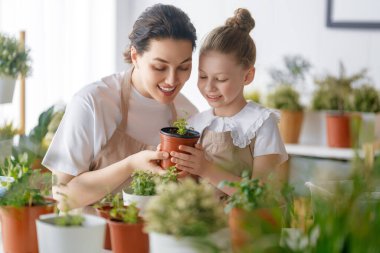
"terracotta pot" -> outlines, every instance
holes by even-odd
[[[285,144],[286,143],[294,143],[294,144],[298,143],[302,127],[303,119],[303,111],[295,111],[281,110],[281,116],[279,124],[279,128],[281,136]]]
[[[6,253],[38,253],[38,246],[35,220],[42,214],[52,213],[54,209],[53,205],[48,205],[44,206],[40,206],[24,207],[17,208],[8,206],[2,207],[0,209],[2,232],[2,239],[4,251]]]
[[[110,226],[111,241],[113,253],[149,253],[149,243],[148,234],[143,232],[143,223],[144,222],[140,221],[136,224],[129,224],[112,220],[108,220],[109,228]]]
[[[40,163],[42,163],[42,159],[40,158],[36,158],[31,165],[31,168],[34,169],[40,169],[42,173],[52,172],[50,170],[45,167]]]
[[[200,136],[200,133],[196,131],[192,130],[188,130],[188,133],[185,135],[180,135],[176,133],[177,128],[175,127],[165,127],[167,128],[162,128],[160,132],[161,146],[161,150],[164,151],[168,152],[175,151],[184,153],[185,152],[179,150],[179,145],[184,145],[194,147],[198,140]],[[170,156],[169,158],[161,161],[161,167],[165,169],[171,166],[172,166],[176,165],[170,161]]]
[[[326,116],[327,136],[328,147],[333,147],[344,148],[351,147],[350,123],[350,116],[345,114],[332,114],[328,113]]]
[[[256,238],[260,238],[265,234],[275,234],[280,235],[281,227],[281,212],[279,208],[265,208],[257,209],[253,211],[249,212],[239,208],[233,208],[229,215],[229,225],[230,229],[233,252],[250,252],[244,250],[251,250],[254,246]]]
[[[100,208],[96,208],[96,211],[97,215],[108,220],[110,219],[110,215],[109,213],[112,208],[111,206],[104,206]],[[112,246],[111,241],[109,224],[107,222],[106,227],[105,238],[104,245],[104,249],[111,250],[112,250]]]

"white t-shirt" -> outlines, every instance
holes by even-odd
[[[74,95],[67,107],[63,118],[42,163],[45,167],[66,173],[75,176],[83,172],[88,171],[90,165],[95,156],[108,141],[111,137],[122,119],[121,110],[121,83],[124,73],[118,73],[109,77],[107,83],[99,81],[86,86]],[[169,105],[162,104],[155,100],[142,96],[136,89],[132,87],[128,108],[128,122],[126,131],[130,136],[143,143],[150,145],[158,145],[160,141],[159,136],[159,132],[161,128],[170,125],[172,114]],[[181,94],[178,94],[174,101],[175,108],[179,117],[185,117],[184,112],[190,115],[197,113],[197,108]]]
[[[252,153],[253,157],[272,154],[278,154],[281,156],[280,161],[281,163],[287,160],[288,156],[277,126],[279,119],[279,114],[277,111],[266,108],[256,103],[250,101],[240,112],[231,117],[220,117],[214,115],[213,109],[210,109],[192,116],[188,121],[190,127],[192,127],[199,132],[201,132],[206,128],[209,130],[217,132],[224,132],[231,131],[231,135],[234,145],[243,148],[252,145]],[[256,137],[254,144],[250,142]]]

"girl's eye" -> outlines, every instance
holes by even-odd
[[[179,70],[183,71],[187,71],[191,68],[187,67],[180,67]]]
[[[218,79],[217,77],[216,81],[221,82],[225,82],[229,79]]]
[[[199,76],[199,79],[206,79],[208,77],[206,76]]]

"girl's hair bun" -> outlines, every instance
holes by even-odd
[[[255,26],[255,22],[250,13],[247,9],[243,8],[239,8],[235,10],[234,15],[233,17],[227,19],[225,25],[231,27],[242,30],[243,31],[249,33]]]

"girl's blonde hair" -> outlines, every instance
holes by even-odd
[[[200,55],[201,55],[210,51],[216,51],[221,53],[230,54],[230,53],[234,54],[238,63],[247,68],[254,65],[256,60],[256,47],[254,42],[249,33],[255,26],[255,22],[248,10],[243,8],[235,10],[233,17],[227,19],[225,25],[213,29],[204,39],[200,51]]]

